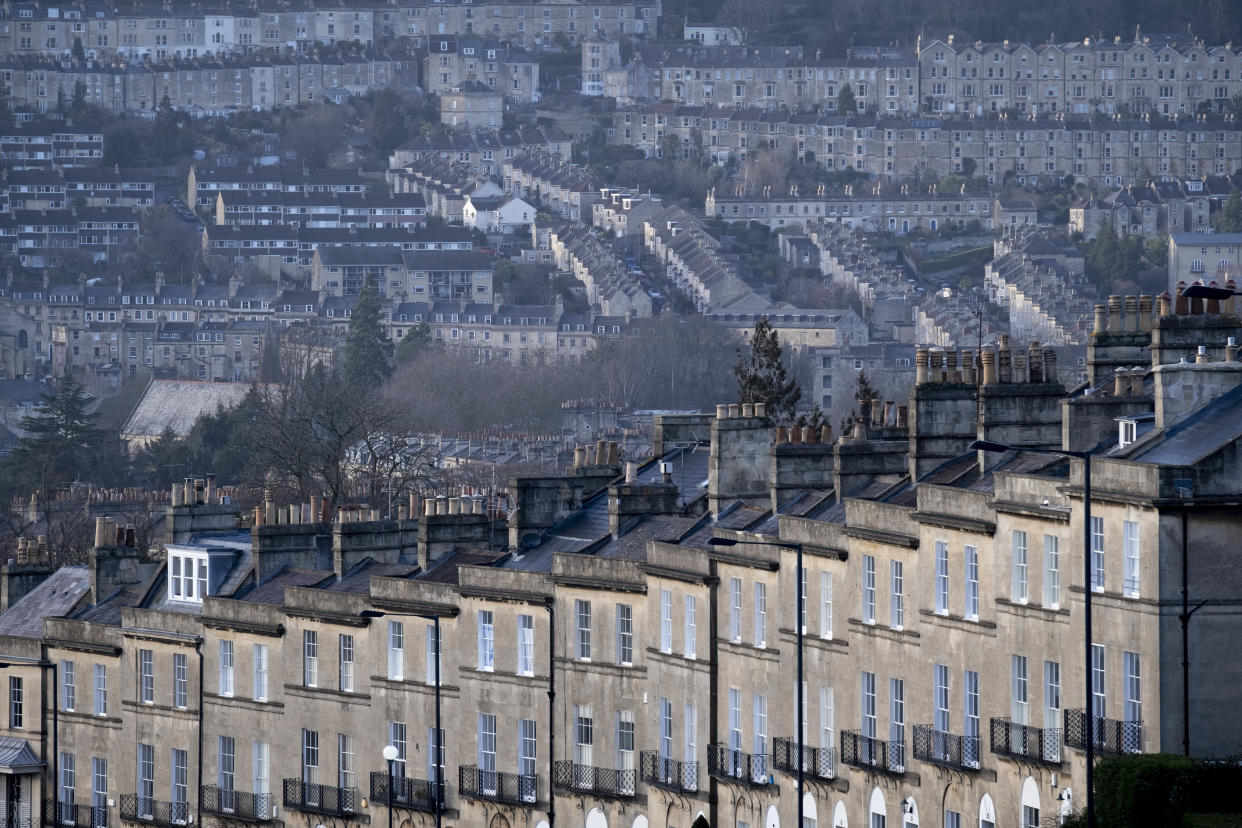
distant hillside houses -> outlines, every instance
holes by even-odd
[[[50,6],[30,1],[5,4],[0,22],[0,55],[69,57],[78,43],[87,58],[165,61],[214,55],[244,55],[263,50],[306,54],[318,47],[357,44],[368,49],[393,41],[424,48],[430,35],[479,35],[505,40],[520,48],[549,48],[562,41],[574,44],[590,33],[643,39],[654,36],[661,11],[660,0],[603,0],[585,5],[575,0],[527,0],[523,2],[472,2],[468,0],[415,0],[397,5],[377,0],[345,3],[292,2],[281,4],[224,3],[207,6],[182,2],[138,3],[122,7],[78,1]]]
[[[416,86],[418,79],[418,63],[378,52],[343,52],[331,56],[271,54],[240,55],[235,57],[171,57],[139,61],[89,59],[85,61],[1,51],[0,78],[5,85],[10,105],[37,113],[54,112],[80,92],[85,102],[115,113],[152,114],[166,97],[173,108],[203,117],[241,111],[255,111],[327,101],[339,103],[352,96],[391,86]]]
[[[635,147],[650,157],[696,153],[722,164],[743,158],[761,148],[792,149],[798,161],[814,161],[830,171],[853,170],[887,182],[972,173],[997,186],[1011,179],[1025,185],[1072,175],[1080,181],[1111,187],[1144,183],[1152,177],[1196,177],[1231,174],[1242,168],[1242,124],[1221,116],[1162,122],[1065,116],[993,120],[929,116],[901,118],[764,110],[748,98],[744,107],[733,108],[655,103],[619,107],[606,134],[610,143]]]
[[[1222,115],[1233,110],[1232,98],[1242,92],[1242,51],[1235,44],[1209,45],[1190,35],[1146,35],[1137,31],[1133,37],[1034,44],[1016,41],[970,42],[921,36],[913,51],[856,48],[843,58],[794,46],[737,46],[727,36],[695,38],[692,43],[640,44],[625,63],[615,38],[595,37],[582,42],[583,94],[610,96],[625,104],[662,101],[691,106],[724,107],[744,106],[835,113],[842,90],[848,85],[860,112],[897,117],[968,118],[1006,114],[1019,118],[1068,115],[1077,118],[1098,114],[1121,117]]]

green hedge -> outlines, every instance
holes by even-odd
[[[1238,794],[1242,789],[1242,767],[1234,760],[1201,760],[1173,754],[1107,756],[1098,762],[1095,772],[1095,808],[1098,828],[1222,828],[1242,825]]]

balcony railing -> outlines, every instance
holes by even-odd
[[[306,782],[296,778],[283,780],[283,803],[285,807],[307,812],[334,815],[346,815],[355,813],[359,805],[359,796],[356,788],[331,786]]]
[[[120,814],[122,820],[142,822],[158,826],[182,826],[188,824],[190,813],[189,805],[185,802],[168,802],[131,794],[122,794],[120,798]]]
[[[370,776],[370,797],[373,802],[420,811],[434,813],[436,809],[435,782],[404,777],[392,777],[390,790],[390,779],[387,771],[373,771]]]
[[[533,805],[537,800],[538,780],[537,775],[529,775],[483,770],[473,766],[459,766],[459,794],[464,797],[488,800],[517,805]]]
[[[750,754],[721,745],[708,745],[708,774],[714,778],[756,786],[766,786],[774,783],[770,771],[770,763],[767,754]]]
[[[827,780],[835,778],[835,758],[833,748],[814,748],[804,744],[802,748],[802,768],[804,776],[810,776]],[[798,769],[797,755],[798,749],[795,738],[778,737],[773,740],[773,764],[777,770],[793,775],[797,775]]]
[[[107,807],[95,807],[88,805],[78,805],[72,802],[46,801],[45,806],[45,812],[48,816],[48,825],[78,828],[107,828]],[[3,822],[4,817],[0,816],[0,825],[12,824]]]
[[[1120,721],[1097,716],[1092,718],[1090,725],[1094,750],[1102,754],[1142,753],[1142,722]],[[1084,709],[1068,709],[1064,711],[1065,735],[1065,744],[1069,747],[1085,750],[1088,727],[1088,721]]]
[[[201,790],[201,807],[204,812],[243,821],[254,822],[265,822],[274,819],[275,811],[272,794],[258,794],[221,788],[215,785],[204,785]]]
[[[990,723],[991,751],[997,755],[1021,760],[1057,764],[1061,764],[1060,730],[1053,728],[1040,728],[1013,722],[1008,718],[993,718]]]
[[[860,731],[842,731],[841,736],[841,759],[843,763],[884,773],[897,774],[905,773],[904,757],[905,753],[904,743],[890,742],[863,735]]]
[[[632,769],[622,770],[576,764],[570,761],[556,761],[553,767],[553,786],[559,789],[592,794],[604,798],[627,798],[635,795],[636,772]]]
[[[661,789],[676,792],[694,792],[698,790],[698,762],[676,760],[659,756],[656,751],[642,751],[640,755],[640,777],[644,783]]]
[[[978,770],[980,766],[980,739],[976,737],[967,737],[935,729],[933,725],[915,725],[913,731],[913,755],[915,759],[959,770]]]

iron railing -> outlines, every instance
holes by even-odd
[[[47,824],[54,826],[73,826],[73,828],[107,828],[107,808],[102,806],[78,805],[72,802],[46,801],[44,814],[47,814]],[[2,816],[0,816],[0,825],[6,825]]]
[[[346,815],[355,813],[358,809],[359,803],[358,789],[351,787],[340,787],[304,782],[300,779],[283,779],[283,803],[285,807],[307,812],[334,815]]]
[[[373,802],[420,811],[434,813],[436,809],[436,784],[431,781],[395,776],[391,780],[391,791],[388,771],[373,771],[370,776],[370,797]]]
[[[222,788],[216,785],[204,785],[201,790],[201,809],[206,813],[224,816],[233,819],[251,822],[264,822],[275,818],[273,798],[271,794],[259,794]]]
[[[640,756],[640,778],[644,783],[661,789],[680,793],[698,791],[698,762],[681,761],[659,756],[656,751],[641,751]]]
[[[939,730],[931,725],[914,725],[912,751],[915,759],[959,770],[978,770],[980,766],[980,739],[976,737],[967,737]]]
[[[553,767],[553,786],[559,789],[593,794],[605,798],[627,798],[635,795],[636,772],[632,769],[621,770],[577,764],[570,761],[556,761]]]
[[[488,800],[517,805],[533,805],[537,800],[538,780],[537,775],[529,775],[483,770],[473,766],[459,766],[459,794],[464,797]]]
[[[158,826],[182,826],[189,824],[190,810],[187,802],[168,802],[132,794],[122,794],[120,798],[120,814],[122,820],[142,822]]]
[[[991,751],[997,755],[1021,760],[1057,764],[1061,764],[1060,730],[1055,728],[1040,728],[1014,722],[1007,718],[992,718],[990,724]]]
[[[1107,754],[1142,753],[1142,722],[1120,721],[1097,716],[1093,717],[1089,726],[1085,709],[1066,709],[1064,713],[1065,735],[1065,744],[1070,747],[1085,750],[1088,727],[1091,731],[1094,749],[1098,753]]]
[[[802,748],[802,760],[801,764],[804,776],[810,776],[826,780],[835,778],[835,757],[833,748],[814,748],[804,744]],[[798,769],[797,755],[798,747],[794,738],[776,737],[773,742],[773,764],[777,770],[793,775],[797,775]]]
[[[748,754],[724,745],[717,744],[708,746],[708,776],[728,781],[737,782],[753,786],[764,786],[775,784],[770,772],[770,763],[767,754]]]
[[[841,761],[846,764],[869,769],[883,773],[898,774],[905,774],[905,743],[887,741],[863,735],[860,731],[841,731]]]

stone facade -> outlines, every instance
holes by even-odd
[[[625,826],[788,824],[796,818],[796,740],[807,744],[805,815],[822,825],[950,811],[970,823],[1053,819],[1083,807],[1084,739],[1093,737],[1100,753],[1174,751],[1227,755],[1241,736],[1228,704],[1240,675],[1223,655],[1238,637],[1229,538],[1235,535],[1242,368],[1232,338],[1242,329],[1234,302],[1204,310],[1162,297],[1153,310],[1102,312],[1091,354],[1107,366],[1145,339],[1149,358],[1137,376],[1066,394],[1046,349],[986,346],[983,353],[919,349],[910,409],[879,401],[860,407],[849,435],[775,425],[762,405],[723,405],[712,415],[668,416],[657,421],[655,460],[622,468],[615,443],[579,448],[565,474],[509,480],[506,495],[401,502],[390,520],[373,510],[263,502],[235,529],[235,506],[218,502],[213,482],[175,487],[161,560],[141,563],[128,532],[102,517],[88,566],[59,570],[0,615],[0,651],[9,665],[0,734],[36,759],[8,770],[36,814],[45,800],[106,808],[108,817],[222,825],[233,819],[355,826],[394,820],[431,821],[441,772],[446,825],[576,824]],[[1085,519],[1083,460],[1021,450],[981,457],[969,447],[975,438],[1060,449],[1064,433],[1093,447],[1091,523]],[[1181,606],[1183,582],[1200,609],[1189,624],[1189,683],[1182,685],[1180,623],[1160,605]],[[803,716],[796,706],[795,658],[799,629],[804,639]],[[381,747],[396,746],[398,786],[390,796]],[[60,707],[57,762],[45,738],[53,699]],[[1082,617],[1087,596],[1094,612],[1089,670]],[[1096,717],[1088,737],[1083,711],[1090,694]],[[434,734],[438,684],[444,737]],[[1107,400],[1123,423],[1094,411]]]

